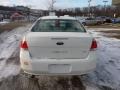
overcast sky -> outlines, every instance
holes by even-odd
[[[48,7],[48,3],[46,2],[49,0],[0,0],[0,5],[11,6],[18,5],[22,5],[27,6],[38,9],[46,9]],[[58,2],[55,3],[55,7],[62,8],[66,8],[79,7],[83,7],[88,6],[88,0],[55,0]],[[92,0],[91,4],[92,6],[97,5],[104,5],[103,1],[105,0]],[[106,4],[110,5],[112,1],[113,0],[106,0],[109,2]]]

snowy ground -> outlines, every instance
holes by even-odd
[[[86,90],[120,90],[120,40],[112,38],[108,38],[103,36],[97,32],[95,32],[95,29],[90,29],[89,31],[93,33],[93,35],[97,38],[98,46],[97,54],[98,58],[98,64],[96,69],[95,72],[93,72],[89,74],[84,76],[80,76],[81,79],[86,88]],[[22,36],[27,32],[30,25],[29,25],[25,27],[21,27],[8,32],[4,32],[1,34],[0,35],[0,90],[15,90],[20,86],[21,79],[23,86],[21,87],[26,87],[26,84],[24,84],[29,82],[30,85],[28,86],[34,85],[35,88],[34,89],[30,88],[28,90],[42,90],[38,88],[38,89],[36,88],[37,86],[36,82],[30,81],[28,79],[21,77],[20,73],[19,56],[19,43]],[[56,80],[56,77],[38,77],[39,79],[39,84],[42,83],[43,86],[40,85],[42,87],[46,85],[50,86],[49,85],[50,83],[54,83],[51,87],[58,85],[53,82],[55,82],[58,78],[58,76]],[[62,78],[62,83],[65,84],[65,83],[67,79],[66,78]],[[48,87],[50,89],[48,90],[63,90],[64,89],[51,89]],[[28,89],[22,88],[23,89],[17,89],[19,90],[26,90]],[[77,84],[77,83],[82,85],[80,82],[78,83],[77,80],[75,84]],[[51,81],[49,84],[47,80]],[[42,89],[43,90],[47,90],[49,89]],[[60,81],[56,83],[61,83]],[[16,89],[12,89],[14,88],[12,87],[17,88]],[[69,89],[65,89],[64,90],[68,90]],[[75,89],[72,89],[72,90],[76,90]],[[64,83],[63,80],[64,80],[65,80]],[[79,90],[80,89],[76,89],[77,90]],[[6,84],[7,82],[7,86]],[[66,85],[67,87],[67,84]]]
[[[98,45],[97,55],[98,59],[96,60],[98,60],[97,67],[95,72],[87,75],[87,78],[85,75],[85,81],[86,81],[95,85],[101,88],[101,87],[104,88],[110,88],[108,89],[104,89],[107,90],[120,90],[120,40],[113,38],[109,38],[102,36],[101,37],[101,33],[95,32],[94,28],[93,30],[90,30],[97,39]],[[114,30],[113,28],[112,30]]]
[[[2,32],[4,33],[0,34],[0,82],[1,80],[1,79],[5,78],[11,75],[16,75],[18,74],[20,70],[19,63],[19,56],[18,58],[19,54],[19,42],[21,38],[28,30],[29,25],[28,27],[21,27],[16,29],[9,32],[8,31],[6,32]],[[13,60],[14,58],[15,60],[15,61]],[[17,61],[16,59],[17,57]]]
[[[4,25],[10,22],[6,20],[2,21],[0,21],[0,25]]]

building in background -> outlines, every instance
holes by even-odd
[[[12,7],[8,6],[0,6],[0,17],[1,21],[3,17],[5,19],[10,19],[11,17],[11,16],[16,18],[17,17],[23,18],[23,16],[29,19],[33,18],[32,19],[32,20],[41,16],[45,16],[48,15],[48,11],[46,10],[33,9],[23,6],[16,6]],[[21,14],[19,15],[15,13],[17,13]]]
[[[112,4],[115,5],[120,6],[120,0],[112,0]]]
[[[10,18],[12,22],[13,21],[20,21],[25,19],[24,15],[20,14],[16,12],[17,13],[13,13]]]

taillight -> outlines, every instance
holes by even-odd
[[[97,49],[97,43],[95,39],[93,39],[92,44],[90,50],[92,50],[92,51]]]
[[[25,41],[21,41],[21,45],[19,46],[23,49],[26,49],[27,51],[28,47],[27,42]]]

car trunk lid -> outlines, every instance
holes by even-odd
[[[82,33],[66,32],[31,32],[27,34],[26,39],[26,40],[28,44],[28,49],[31,56],[33,58],[44,59],[42,58],[57,59],[82,59],[87,57],[89,53],[91,46],[91,44],[93,39],[90,34],[86,33]]]

